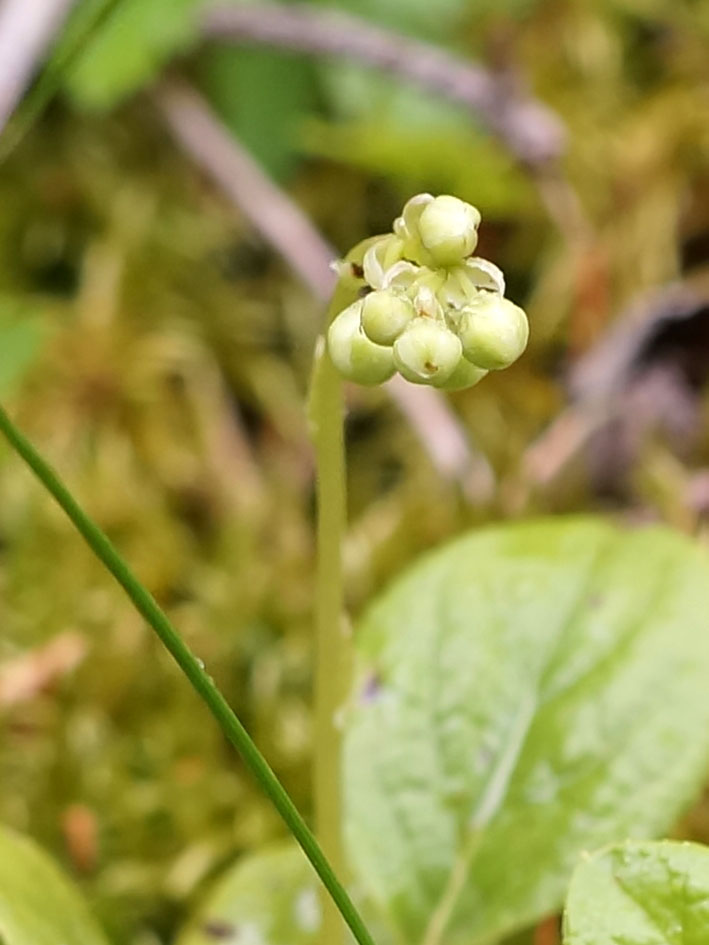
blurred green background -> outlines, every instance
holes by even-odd
[[[0,172],[0,396],[113,539],[204,661],[302,809],[309,811],[311,624],[314,536],[313,468],[303,408],[312,348],[323,306],[171,136],[153,89],[168,76],[187,82],[338,251],[389,227],[404,201],[417,191],[452,192],[476,204],[484,216],[479,250],[507,273],[509,295],[530,313],[531,348],[516,366],[447,401],[473,449],[472,467],[488,475],[443,476],[386,390],[349,391],[350,529],[346,559],[352,612],[418,552],[473,525],[502,518],[591,509],[633,519],[656,518],[702,536],[709,507],[709,415],[704,364],[709,364],[709,98],[709,4],[704,0],[355,0],[315,5],[323,13],[334,7],[488,67],[548,105],[566,129],[564,152],[555,167],[524,162],[470,110],[360,64],[205,37],[196,0],[80,0],[57,40],[54,55],[26,102],[58,81],[57,95],[7,148]],[[148,945],[168,941],[210,878],[239,854],[283,834],[281,825],[147,629],[18,461],[0,445],[0,819],[37,837],[78,878],[115,942]],[[708,839],[709,813],[699,806],[681,831]],[[597,375],[619,349],[632,352],[607,387]],[[636,342],[613,341],[619,322],[638,324]],[[644,294],[675,283],[686,293],[677,301]],[[580,363],[588,368],[574,394],[567,381]],[[599,402],[608,410],[614,415],[595,435]]]

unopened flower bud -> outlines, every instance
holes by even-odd
[[[369,339],[379,345],[391,346],[415,315],[412,303],[406,298],[387,290],[371,292],[362,301],[361,325]]]
[[[481,220],[480,214],[476,208],[453,196],[443,195],[434,199],[425,205],[418,221],[418,234],[424,247],[430,254],[435,265],[444,267],[458,264],[473,252],[477,244],[477,229]]]
[[[445,325],[425,317],[417,317],[408,326],[394,343],[393,352],[395,365],[404,378],[414,383],[441,386],[452,375],[462,356],[462,348],[460,340]]]
[[[456,391],[466,389],[475,385],[485,377],[489,372],[485,369],[479,368],[464,357],[461,357],[458,364],[452,373],[443,384],[437,385],[448,391]]]
[[[361,326],[362,300],[358,300],[343,311],[333,320],[328,331],[328,348],[332,361],[339,372],[347,379],[363,385],[377,385],[389,379],[395,371],[392,349],[374,343],[365,334]]]
[[[527,344],[529,333],[529,327],[527,317],[524,311],[509,300],[489,292],[481,292],[478,298],[463,310],[458,325],[458,334],[461,340],[465,357],[476,366],[492,370],[505,368],[514,362],[523,352]]]

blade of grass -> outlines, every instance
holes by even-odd
[[[84,511],[57,474],[13,423],[7,413],[0,406],[0,432],[66,514],[93,552],[122,587],[136,608],[155,632],[216,720],[227,739],[237,750],[248,768],[276,809],[312,865],[359,945],[375,945],[357,910],[319,845],[286,791],[208,673],[187,646],[174,626],[149,592],[140,582],[106,535]]]

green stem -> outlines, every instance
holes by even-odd
[[[303,850],[359,945],[375,945],[357,910],[316,840],[283,787],[212,679],[189,649],[150,593],[145,589],[107,537],[82,509],[55,472],[14,425],[0,406],[0,431],[67,515],[93,552],[123,588],[136,608],[156,633],[215,718],[224,734],[240,754],[244,762],[264,791]]]
[[[343,384],[326,350],[325,339],[320,337],[316,347],[308,410],[316,457],[318,518],[317,529],[317,565],[315,607],[315,635],[316,639],[315,676],[314,776],[313,781],[316,834],[325,853],[338,875],[345,876],[345,856],[342,836],[341,735],[337,716],[345,699],[349,669],[349,647],[344,625],[344,595],[342,549],[346,526],[346,499]],[[326,945],[333,945],[342,938],[340,917],[331,900],[324,897],[321,941]],[[352,300],[350,291],[338,285],[329,308],[327,323]]]

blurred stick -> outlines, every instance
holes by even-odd
[[[464,107],[501,139],[518,161],[529,170],[548,214],[566,240],[582,252],[592,237],[592,231],[577,194],[560,163],[566,146],[566,130],[560,117],[549,107],[523,92],[518,77],[505,73],[494,73],[431,44],[405,37],[343,12],[326,10],[309,4],[258,3],[216,7],[206,12],[203,22],[204,33],[208,37],[240,43],[256,43],[294,52],[352,59],[415,83],[425,89]]]
[[[154,92],[154,102],[180,146],[211,178],[268,243],[283,257],[321,303],[328,302],[334,288],[335,276],[329,265],[338,255],[323,239],[306,216],[284,192],[280,190],[214,114],[205,100],[188,84],[174,80],[159,85]],[[493,474],[485,457],[472,451],[466,435],[443,397],[429,388],[418,389],[404,383],[388,382],[389,393],[410,422],[438,471],[447,478],[460,480],[471,500],[481,501],[490,495],[494,482]]]
[[[565,132],[560,119],[545,105],[513,88],[508,77],[501,77],[435,46],[388,31],[356,17],[304,4],[282,5],[274,2],[217,7],[206,12],[203,22],[206,36],[238,42],[255,42],[291,51],[353,59],[413,82],[469,109],[503,140],[518,159],[527,164],[534,165],[558,158],[565,148]]]
[[[314,228],[306,216],[286,194],[279,189],[212,111],[207,102],[189,85],[175,80],[161,84],[156,90],[154,99],[175,138],[198,166],[205,170],[222,191],[244,215],[264,240],[280,254],[320,301],[327,302],[334,288],[336,277],[328,265],[337,255]]]
[[[47,48],[74,5],[75,0],[5,0],[0,7],[0,133],[4,128],[30,82]]]

